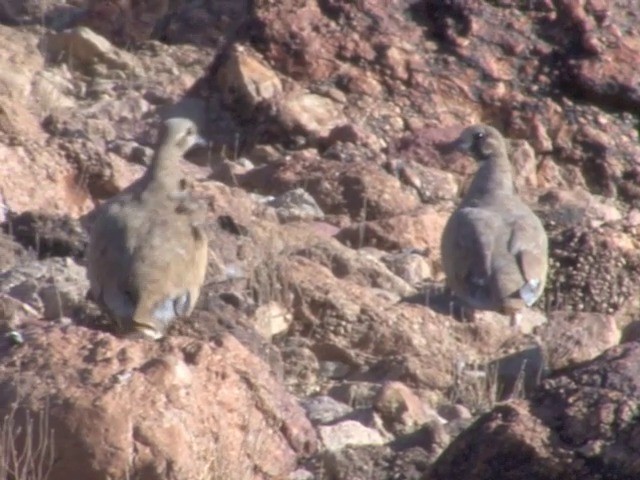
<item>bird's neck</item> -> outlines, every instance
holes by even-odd
[[[177,183],[181,177],[181,173],[179,165],[179,159],[182,153],[172,145],[160,145],[155,152],[150,165],[146,174],[149,182],[149,187],[154,187],[167,188],[172,190],[176,188]]]
[[[478,199],[498,197],[506,195],[510,195],[514,193],[513,177],[512,168],[506,154],[493,157],[488,159],[483,162],[474,177],[467,193],[466,198],[471,199]]]

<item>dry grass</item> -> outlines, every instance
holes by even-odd
[[[0,423],[0,479],[27,480],[44,480],[48,478],[54,461],[54,442],[53,431],[49,424],[49,406],[47,402],[43,409],[35,418],[27,411],[19,407],[19,402],[15,402]]]
[[[262,249],[261,255],[257,258],[247,280],[247,291],[252,298],[256,306],[266,305],[271,302],[276,302],[282,305],[288,313],[291,313],[293,297],[292,291],[295,287],[290,283],[287,273],[287,266],[286,253],[282,251],[272,238]]]
[[[473,415],[480,414],[491,409],[498,403],[499,395],[497,368],[488,365],[481,365],[476,368],[470,368],[466,365],[456,365],[454,368],[455,374],[454,379],[454,383],[450,391],[448,401],[452,404],[461,404],[468,408]]]
[[[477,415],[487,412],[499,404],[510,400],[525,398],[525,374],[526,362],[523,363],[511,392],[506,398],[499,378],[497,362],[491,363],[486,362],[476,366],[456,365],[454,382],[447,400],[452,404],[461,404],[468,408],[473,415]]]

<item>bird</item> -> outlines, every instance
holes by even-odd
[[[163,337],[168,327],[175,319],[188,316],[193,310],[205,278],[208,250],[206,234],[203,227],[205,210],[190,194],[190,181],[182,177],[178,162],[180,158],[195,145],[206,143],[199,135],[196,124],[188,118],[174,117],[165,120],[161,126],[158,143],[151,162],[143,176],[97,209],[91,228],[86,261],[91,296],[126,334],[140,334],[156,339]]]
[[[476,160],[478,167],[465,195],[446,223],[441,238],[441,257],[447,285],[454,295],[466,306],[474,310],[485,310],[494,311],[510,317],[511,327],[518,327],[522,310],[533,305],[541,295],[545,286],[548,267],[548,237],[540,220],[535,214],[519,197],[514,188],[512,167],[508,157],[504,138],[498,130],[488,125],[478,124],[465,128],[454,142],[446,150],[456,150],[469,154]]]

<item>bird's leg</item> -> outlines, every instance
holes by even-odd
[[[476,321],[476,310],[472,308],[466,307],[465,305],[461,305],[460,309],[462,320],[469,323],[475,323]]]

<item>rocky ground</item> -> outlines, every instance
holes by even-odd
[[[635,0],[563,0],[205,1],[173,0],[11,0],[0,2],[0,263],[0,417],[0,478],[39,479],[426,479],[630,479],[639,477],[640,253],[640,17]],[[212,148],[192,154],[182,165],[209,206],[210,268],[198,310],[159,342],[121,339],[86,296],[84,215],[139,176],[149,159],[160,115],[186,97],[207,107],[205,133]],[[551,269],[545,298],[524,318],[519,334],[500,315],[484,312],[470,322],[453,309],[444,289],[439,256],[440,231],[474,170],[472,159],[442,153],[439,147],[475,121],[493,124],[508,137],[518,190],[542,217],[550,235]],[[30,461],[12,455],[27,450]]]

